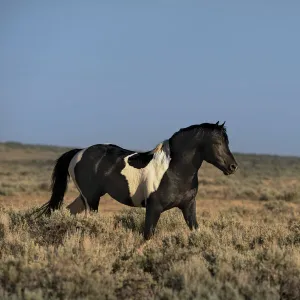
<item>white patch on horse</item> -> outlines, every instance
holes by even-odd
[[[163,176],[169,167],[170,161],[171,160],[169,152],[169,141],[165,141],[160,144],[153,150],[154,154],[152,159],[145,168],[138,169],[133,167],[128,164],[128,158],[136,154],[136,152],[130,155],[125,157],[124,159],[126,166],[120,173],[125,176],[128,182],[129,189],[130,195],[135,206],[140,206],[144,199],[146,201],[150,194],[157,190],[161,182]]]
[[[77,182],[76,181],[75,172],[75,168],[78,162],[79,163],[81,161],[83,154],[86,149],[82,149],[84,150],[79,151],[72,159],[69,165],[68,171],[75,185],[82,196],[82,199],[83,197],[85,203],[85,207],[88,208],[89,206],[86,198],[81,191],[81,190],[79,187]]]

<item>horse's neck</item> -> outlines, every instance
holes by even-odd
[[[181,153],[174,153],[171,155],[171,159],[176,169],[184,171],[186,174],[186,172],[197,173],[200,168],[203,162],[202,156],[198,154],[200,153],[195,153],[185,151]]]
[[[192,170],[197,173],[202,164],[203,160],[203,156],[200,151],[200,147],[201,140],[199,140],[199,137],[196,137],[194,132],[185,132],[185,133],[178,135],[173,136],[169,141],[171,157],[175,164],[183,169]]]
[[[197,148],[189,149],[175,149],[171,147],[170,151],[171,153],[171,161],[170,168],[175,172],[177,176],[181,177],[182,179],[194,177],[198,172],[203,162],[202,154],[197,151]]]

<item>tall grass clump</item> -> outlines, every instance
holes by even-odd
[[[0,299],[7,299],[242,299],[300,299],[300,206],[277,200],[261,203],[258,208],[244,207],[231,207],[214,214],[199,214],[199,231],[190,232],[183,220],[181,212],[175,209],[162,214],[155,235],[151,240],[144,242],[142,234],[144,223],[144,209],[128,209],[115,215],[89,214],[86,218],[84,215],[72,216],[64,209],[54,212],[50,218],[31,219],[29,211],[18,211],[0,208]]]

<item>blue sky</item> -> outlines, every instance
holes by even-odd
[[[205,122],[226,121],[232,151],[300,155],[300,1],[105,1],[1,1],[0,6],[0,141],[14,140],[29,143],[51,144],[83,147],[97,143],[110,142],[129,148],[150,149],[182,127]]]

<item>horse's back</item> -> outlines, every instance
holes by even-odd
[[[74,159],[76,162],[76,166],[74,166],[78,171],[82,172],[82,170],[89,172],[97,173],[102,169],[105,173],[105,169],[109,168],[116,163],[121,159],[135,152],[125,149],[119,146],[112,144],[95,144],[84,149],[77,154],[77,159],[75,156]]]

